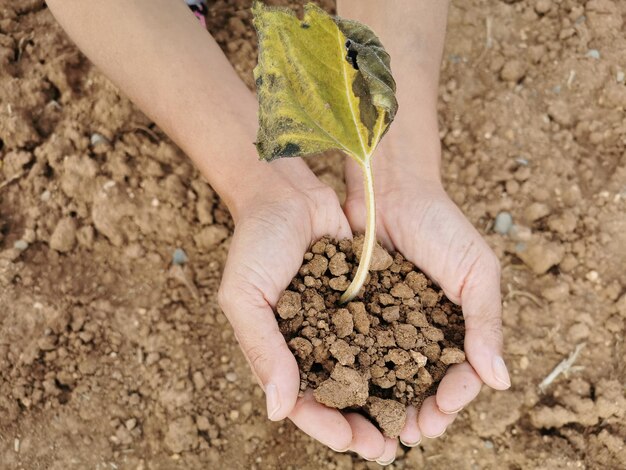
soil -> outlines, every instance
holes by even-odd
[[[0,1],[0,469],[376,469],[377,464],[328,450],[297,430],[290,422],[271,423],[266,420],[264,401],[215,297],[233,226],[223,204],[179,150],[76,50],[40,0]],[[624,346],[626,311],[626,82],[626,2],[611,0],[453,0],[441,76],[439,114],[443,153],[442,170],[445,188],[501,259],[505,351],[513,386],[506,394],[485,389],[442,436],[410,449],[401,447],[391,469],[470,469],[623,468],[626,461],[626,350]],[[251,86],[256,45],[247,0],[210,1],[209,27],[246,83]],[[322,180],[344,195],[341,154],[306,160]],[[584,345],[574,364],[540,392],[539,384],[580,345]],[[332,1],[321,4],[332,12]]]
[[[355,299],[344,306],[339,306],[339,298],[356,271],[363,243],[363,236],[339,242],[325,238],[317,241],[305,255],[303,265],[277,304],[277,318],[280,329],[299,363],[302,393],[306,388],[313,388],[316,401],[333,408],[360,410],[371,417],[388,437],[397,437],[405,424],[407,404],[419,408],[427,396],[434,394],[449,365],[463,362],[464,323],[461,309],[446,298],[441,290],[399,253],[393,257],[379,244],[374,251],[372,269],[363,289]]]

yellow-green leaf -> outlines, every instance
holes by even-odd
[[[256,145],[261,159],[269,160],[284,157],[309,155],[333,148],[341,149],[364,164],[368,160],[396,114],[395,84],[390,69],[390,60],[380,41],[368,27],[360,23],[331,16],[312,3],[306,4],[303,20],[299,20],[291,10],[284,8],[268,7],[257,1],[253,7],[254,23],[259,39],[259,61],[254,71],[259,101],[259,129]]]

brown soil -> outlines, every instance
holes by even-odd
[[[287,422],[268,423],[261,390],[256,385],[215,297],[233,226],[226,211],[183,154],[76,50],[39,0],[0,0],[0,467],[4,469],[376,469],[376,464],[323,448]],[[453,0],[440,85],[440,118],[444,184],[452,197],[502,260],[505,350],[514,386],[506,393],[484,390],[442,437],[411,449],[401,448],[393,468],[469,469],[622,468],[626,458],[626,400],[623,393],[626,380],[626,167],[625,2],[614,0]],[[255,46],[247,0],[210,1],[209,26],[244,80],[251,86]],[[331,154],[308,161],[320,178],[344,195],[341,155]],[[537,385],[580,344],[585,344],[574,365],[541,393]],[[493,230],[497,215],[509,212],[515,227],[504,235]],[[184,248],[189,262],[171,270],[174,249]]]
[[[312,388],[317,401],[333,408],[361,410],[372,418],[388,437],[397,437],[406,420],[406,404],[419,408],[426,397],[435,393],[437,385],[451,364],[464,362],[465,358],[463,351],[464,325],[461,309],[444,297],[444,293],[400,254],[393,257],[380,246],[376,247],[369,277],[361,293],[344,307],[338,307],[340,295],[346,289],[358,266],[356,254],[362,253],[363,237],[352,240],[333,241],[325,238],[315,243],[305,255],[303,265],[277,304],[277,318],[281,330],[299,363],[301,378],[301,389]]]

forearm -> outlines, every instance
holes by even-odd
[[[216,43],[189,11],[182,0],[110,0],[97,2],[77,0],[49,0],[48,5],[60,23],[85,54],[187,153],[217,192],[221,195],[235,217],[247,203],[261,194],[289,185],[291,179],[311,181],[308,168],[299,160],[268,163],[259,161],[253,144],[256,132],[256,100],[237,75]]]
[[[380,145],[385,159],[399,160],[391,165],[406,168],[417,165],[421,175],[430,178],[439,178],[440,152],[437,118],[437,104],[439,73],[445,36],[448,2],[444,0],[395,0],[391,3],[378,0],[338,0],[338,15],[364,22],[378,35],[390,56],[392,70],[397,86],[399,108],[396,118]],[[386,162],[376,162],[379,168]]]

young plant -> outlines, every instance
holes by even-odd
[[[365,238],[358,268],[354,278],[340,299],[343,304],[356,296],[366,280],[376,242],[376,231],[374,187],[371,163],[374,151],[395,116],[398,106],[395,96],[395,83],[390,70],[390,59],[380,41],[368,27],[358,22],[331,16],[312,3],[305,5],[303,20],[299,20],[291,10],[284,8],[268,7],[257,0],[253,5],[254,23],[258,35],[259,51],[258,65],[254,68],[259,104],[259,128],[256,146],[261,159],[269,161],[283,157],[306,156],[334,148],[343,151],[358,163],[363,172],[366,203],[366,222]]]

